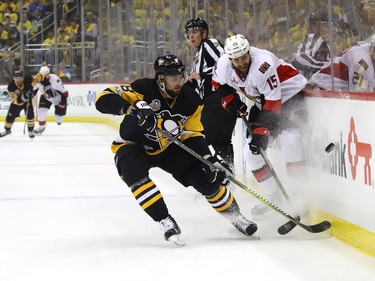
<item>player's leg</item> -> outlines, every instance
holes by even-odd
[[[249,148],[251,137],[249,137],[245,143],[243,149],[244,157],[246,161],[247,166],[251,171],[254,178],[257,181],[261,188],[259,192],[261,195],[276,205],[280,203],[282,199],[281,192],[278,187],[276,182],[271,173],[271,171],[260,154],[256,155],[252,154]],[[266,218],[272,213],[270,213],[272,209],[263,203],[259,203],[252,208],[251,213],[254,220],[258,220]]]
[[[171,237],[181,233],[179,226],[170,214],[160,191],[156,185],[149,177],[149,169],[151,168],[151,164],[149,158],[144,151],[143,147],[134,145],[125,145],[118,150],[115,157],[115,161],[119,175],[130,189],[141,208],[155,221],[159,223],[166,240],[172,240],[178,245],[178,241],[174,241],[175,237]]]
[[[213,208],[215,210],[226,218],[242,233],[250,237],[257,229],[257,225],[254,223],[248,220],[240,213],[240,209],[233,195],[228,188],[224,185],[210,183],[205,172],[202,168],[203,163],[181,148],[173,144],[172,143],[166,152],[174,157],[164,157],[169,161],[163,161],[160,167],[164,170],[170,173],[182,184],[187,187],[192,186],[205,197],[208,202]]]
[[[201,121],[204,127],[205,138],[206,138],[208,144],[212,145],[214,149],[216,154],[217,154],[233,167],[234,167],[234,154],[232,142],[232,136],[234,128],[236,124],[237,117],[224,109],[221,105],[221,96],[216,93],[207,95],[204,102],[204,108],[201,117]]]
[[[11,129],[16,118],[18,118],[20,115],[21,110],[22,112],[23,107],[15,104],[16,103],[11,103],[5,120],[4,129],[5,129],[4,131],[0,133],[0,137],[3,137],[7,135],[11,134]]]
[[[38,122],[39,126],[34,131],[34,133],[39,135],[41,134],[45,131],[47,124],[46,120],[48,111],[51,106],[52,103],[49,101],[42,95],[40,98],[39,102],[38,111]]]

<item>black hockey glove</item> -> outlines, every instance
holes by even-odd
[[[47,85],[49,86],[45,86],[44,89],[45,94],[46,98],[52,98],[56,96],[56,92],[55,91],[52,87],[51,85]]]
[[[225,186],[229,184],[229,180],[225,177],[227,173],[232,174],[234,174],[233,173],[228,163],[227,163],[222,159],[215,156],[211,156],[206,159],[217,167],[217,169],[213,169],[207,166],[208,165],[203,165],[203,169],[207,176],[209,182],[215,184],[225,185]]]
[[[67,107],[67,97],[63,95],[61,95],[61,99],[58,105],[59,108],[64,109]]]
[[[264,127],[258,127],[253,130],[253,134],[249,147],[252,152],[252,153],[256,155],[260,153],[259,149],[260,150],[261,149],[265,150],[268,144],[270,134],[270,130],[268,128]]]
[[[21,98],[23,102],[25,102],[29,100],[33,95],[33,91],[31,90],[30,90],[26,92],[22,92],[21,94]]]
[[[222,107],[229,111],[230,112],[237,115],[238,118],[240,118],[245,115],[247,114],[247,105],[243,102],[241,100],[238,94],[237,93],[235,94],[232,93],[222,98]]]
[[[132,111],[134,115],[138,118],[138,125],[143,128],[150,132],[154,131],[157,125],[157,122],[155,114],[150,107],[145,101],[139,100],[134,102]]]

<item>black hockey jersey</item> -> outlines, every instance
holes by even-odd
[[[7,88],[11,99],[16,105],[21,105],[21,107],[24,103],[24,102],[21,98],[21,94],[24,92],[32,91],[34,86],[33,76],[25,76],[24,79],[23,84],[20,85],[16,84],[14,80],[10,81]]]
[[[189,139],[188,146],[201,155],[210,154],[210,152],[203,135],[203,127],[200,121],[201,112],[203,107],[202,101],[194,91],[186,85],[182,86],[180,93],[176,99],[167,100],[159,91],[157,83],[155,79],[142,78],[134,81],[130,84],[120,85],[110,87],[98,94],[95,105],[100,112],[118,115],[123,115],[132,104],[137,100],[143,100],[148,103],[157,116],[157,127],[168,132],[175,138],[180,138],[183,142]],[[171,142],[156,131],[150,132],[137,125],[137,117],[131,113],[125,115],[119,129],[119,135],[114,141],[112,145],[112,151],[115,153],[122,145],[137,144],[142,145],[148,154],[158,154],[165,150]]]

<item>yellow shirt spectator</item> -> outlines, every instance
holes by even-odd
[[[79,24],[76,23],[78,22],[72,21],[68,27],[67,25],[66,32],[68,35],[71,32],[73,32],[77,34],[79,33]]]
[[[0,23],[0,40],[7,40],[8,36],[8,32],[4,29],[4,27],[2,23]]]
[[[18,11],[18,6],[10,0],[5,0],[0,6],[0,12],[5,13],[6,11],[7,13],[7,9],[9,9],[8,11],[12,11],[10,12],[13,13],[17,13]]]

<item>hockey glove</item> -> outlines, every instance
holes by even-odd
[[[207,176],[209,182],[213,184],[228,185],[230,181],[226,178],[226,174],[233,174],[233,173],[228,163],[227,163],[223,160],[222,159],[215,156],[211,156],[206,159],[217,167],[217,169],[213,169],[209,167],[206,165],[203,166],[203,169]]]
[[[45,94],[46,98],[52,98],[56,96],[56,92],[55,91],[52,87],[51,85],[47,85],[49,86],[45,86],[44,89]]]
[[[60,103],[58,105],[59,108],[64,109],[67,107],[67,99],[66,97],[62,95],[61,98]]]
[[[22,92],[21,94],[21,98],[23,102],[25,102],[29,100],[33,95],[33,91],[31,90],[30,90],[26,92]]]
[[[155,114],[150,107],[146,102],[141,100],[138,100],[134,102],[132,111],[134,115],[138,118],[138,125],[143,128],[150,132],[154,131],[157,125],[157,122]]]
[[[264,127],[258,127],[253,130],[253,135],[250,143],[249,146],[250,149],[253,154],[257,155],[261,152],[258,150],[262,149],[265,150],[268,144],[270,134],[270,130],[268,128]]]
[[[238,118],[240,118],[247,113],[247,105],[241,101],[241,100],[238,94],[234,94],[232,93],[222,98],[222,107],[229,111],[230,112],[237,115]]]

